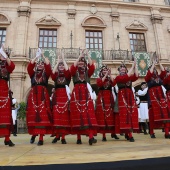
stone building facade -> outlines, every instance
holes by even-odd
[[[0,43],[5,43],[5,46],[12,49],[10,57],[14,62],[16,66],[15,71],[11,74],[10,87],[18,101],[25,101],[30,89],[30,79],[27,73],[27,64],[34,53],[33,49],[40,47],[52,47],[58,49],[62,48],[67,49],[99,48],[103,50],[103,63],[108,64],[111,69],[112,67],[112,74],[116,76],[118,67],[122,60],[122,58],[114,58],[110,56],[111,54],[122,51],[145,51],[151,53],[156,51],[156,53],[161,63],[165,66],[170,66],[170,50],[169,46],[170,42],[170,0],[88,0],[8,0],[0,0]],[[67,61],[70,66],[76,58],[68,56]],[[128,67],[131,66],[131,58],[124,58]],[[134,86],[138,86],[143,79],[141,76],[138,81],[134,83]],[[50,88],[52,87],[53,83],[50,79],[49,82]],[[93,78],[90,83],[95,84],[95,78]],[[72,84],[69,86],[72,88]]]

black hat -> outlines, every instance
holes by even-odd
[[[142,82],[141,85],[142,87],[142,85],[146,84],[146,82]]]

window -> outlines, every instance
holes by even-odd
[[[0,28],[0,47],[2,43],[3,45],[5,43],[6,33],[6,29],[4,28]]]
[[[85,35],[86,33],[86,48],[89,49],[103,49],[103,44],[102,35],[102,31],[86,31]]]
[[[143,33],[129,33],[130,42],[131,50],[132,51],[138,52],[142,52],[147,51],[146,49],[145,38]]]
[[[39,32],[39,47],[42,48],[56,48],[57,46],[57,30],[52,30],[40,29]]]
[[[165,5],[170,5],[170,0],[165,0]]]

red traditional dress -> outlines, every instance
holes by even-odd
[[[166,89],[166,98],[168,106],[168,113],[170,118],[170,75],[168,75],[164,78],[163,82],[164,86]],[[168,120],[167,124],[167,128],[169,128],[166,130],[170,131],[170,123]],[[168,131],[167,134],[169,134]],[[169,137],[170,139],[170,136]]]
[[[73,65],[71,66],[70,70],[73,77],[74,88],[72,92],[70,103],[70,117],[71,119],[72,133],[75,134],[83,135],[81,134],[87,135],[92,134],[96,134],[97,123],[94,108],[93,101],[90,95],[90,93],[87,87],[87,82],[89,82],[89,80],[95,69],[95,68],[94,64],[90,65],[88,63],[88,70],[82,73],[79,73],[78,68]]]
[[[116,133],[124,133],[128,135],[129,133],[129,136],[127,137],[131,138],[132,137],[130,132],[134,132],[138,131],[139,127],[138,122],[138,109],[134,96],[134,94],[131,88],[132,86],[132,82],[136,81],[138,78],[135,74],[129,77],[128,76],[127,74],[123,75],[120,75],[115,78],[115,83],[117,83],[118,89],[118,94],[116,100],[114,112],[115,112],[115,129]]]
[[[9,95],[8,80],[9,82],[9,74],[14,70],[15,66],[12,60],[9,66],[6,60],[4,60],[0,62],[0,137],[7,137],[9,141],[9,139],[11,129],[12,121],[12,116],[11,99]],[[5,139],[6,141],[8,140],[6,139]]]
[[[48,80],[51,74],[51,69],[50,64],[46,65],[45,63],[44,65],[45,69],[39,73],[37,73],[34,71],[35,65],[35,63],[33,64],[30,62],[27,69],[30,77],[32,86],[28,96],[27,104],[27,108],[26,113],[28,130],[29,134],[33,135],[42,134],[40,135],[47,134],[51,134],[52,132],[51,128],[52,126],[51,121],[52,123],[52,116],[50,106],[50,102],[49,95],[47,90]]]
[[[153,129],[159,128],[166,127],[166,122],[170,120],[170,114],[166,98],[164,95],[164,93],[161,85],[163,84],[162,81],[166,74],[166,71],[162,71],[160,75],[156,75],[155,77],[155,74],[150,72],[150,70],[148,70],[148,72],[145,78],[145,79],[147,83],[148,84],[150,101],[149,106],[149,114],[150,130],[150,134],[152,135],[154,134]],[[165,136],[166,134],[167,132],[165,132]],[[170,133],[168,131],[168,134],[167,135]]]
[[[53,134],[58,134],[59,136],[63,135],[70,134],[70,123],[69,106],[69,100],[66,88],[66,85],[69,85],[71,79],[71,75],[69,70],[64,70],[64,74],[60,75],[58,72],[54,74],[52,73],[51,77],[55,83],[55,92],[52,98],[52,104],[53,122]]]
[[[98,125],[98,132],[103,134],[104,133],[114,133],[115,129],[114,126],[115,126],[114,110],[114,100],[112,92],[112,88],[115,84],[109,79],[108,78],[103,82],[101,78],[98,78],[97,80],[97,84],[99,88],[99,91],[96,103],[96,117]]]

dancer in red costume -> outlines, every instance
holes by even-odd
[[[163,80],[166,75],[166,72],[163,66],[162,66],[160,62],[159,64],[161,72],[159,76],[158,73],[155,67],[156,63],[156,61],[153,61],[153,63],[151,67],[149,69],[145,78],[146,81],[148,85],[149,91],[149,96],[150,100],[149,105],[149,120],[150,134],[151,138],[155,138],[154,129],[163,128],[164,128],[165,132],[165,138],[169,138],[169,125],[168,121],[170,120],[170,110],[169,110],[165,94],[164,93]]]
[[[111,71],[105,64],[101,69],[99,74],[99,78],[97,80],[97,84],[99,88],[99,91],[96,104],[96,117],[99,128],[98,127],[98,132],[103,134],[102,142],[103,141],[107,141],[106,137],[106,133],[111,133],[111,137],[116,139],[120,139],[116,136],[115,131],[115,126],[114,121],[115,123],[114,110],[114,98],[112,92],[112,87],[114,87],[114,79],[112,75],[111,76]]]
[[[50,101],[47,89],[48,81],[49,78],[51,74],[51,67],[48,59],[44,57],[44,55],[40,51],[34,59],[32,59],[27,68],[29,76],[30,76],[31,80],[31,89],[28,97],[27,104],[27,108],[26,112],[27,120],[28,131],[32,136],[30,142],[30,143],[34,143],[36,135],[40,134],[39,139],[39,141],[37,145],[43,145],[43,138],[44,134],[50,134],[52,133],[51,129],[52,123],[51,125],[52,120],[52,116],[50,106]],[[44,61],[40,60],[43,59]],[[38,60],[37,61],[37,62],[34,61]]]
[[[95,67],[92,61],[86,50],[83,50],[83,51],[79,57],[70,68],[71,74],[73,77],[74,88],[71,96],[70,105],[70,112],[72,127],[72,132],[73,134],[77,134],[77,144],[81,144],[82,143],[81,139],[81,135],[88,135],[89,137],[89,145],[93,145],[92,144],[97,142],[96,138],[95,140],[93,136],[95,134],[96,134],[97,123],[95,115],[94,107],[93,102],[89,88],[88,89],[90,79],[95,69]],[[87,63],[85,59],[85,55],[88,55],[88,64]]]
[[[118,69],[119,73],[119,75],[115,78],[114,83],[116,83],[118,87],[118,94],[116,99],[114,111],[115,113],[115,129],[116,133],[125,133],[125,138],[131,142],[134,142],[134,139],[132,135],[132,132],[138,131],[139,128],[138,123],[138,110],[132,89],[132,82],[136,81],[138,78],[138,71],[136,66],[136,62],[135,61],[132,65],[131,69],[128,72],[126,67],[123,63]],[[134,74],[131,73],[134,72]]]
[[[69,87],[68,87],[71,80],[71,75],[68,67],[64,59],[64,57],[62,54],[62,59],[58,59],[56,66],[54,68],[51,76],[53,80],[55,83],[55,91],[52,97],[52,104],[53,122],[53,134],[57,134],[55,138],[53,139],[52,143],[56,143],[60,138],[61,135],[62,137],[61,142],[63,143],[61,144],[66,144],[65,135],[70,134],[70,123],[69,108],[69,104],[70,96]]]
[[[166,68],[166,75],[163,81],[163,84],[166,89],[166,98],[168,105],[168,109],[170,112],[170,69],[168,68]],[[167,121],[167,126],[169,129],[170,132],[170,121]],[[168,132],[166,136],[164,137],[169,138],[170,138],[170,134]]]
[[[8,54],[5,51],[3,47],[1,47],[0,52],[0,137],[5,137],[4,144],[9,146],[11,147],[15,145],[10,139],[11,128],[12,124],[12,110],[11,105],[12,107],[9,91],[8,84],[9,78],[9,74],[14,70],[15,66],[13,62],[8,58]]]

